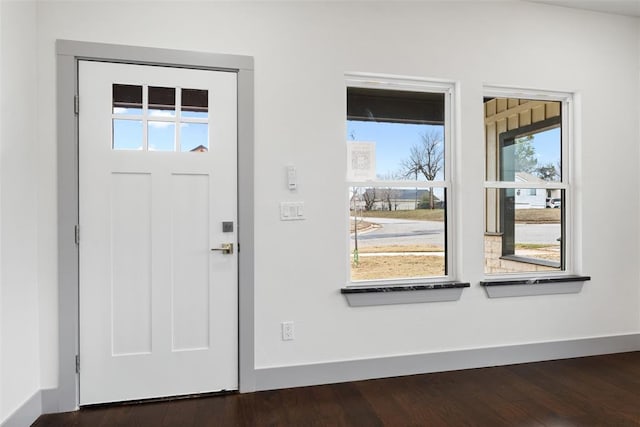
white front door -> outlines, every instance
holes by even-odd
[[[237,95],[236,74],[228,72],[80,61],[79,75],[80,361],[80,405],[238,389],[237,256]],[[232,251],[220,250],[224,244],[232,244]]]

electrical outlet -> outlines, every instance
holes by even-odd
[[[294,340],[295,336],[294,331],[294,322],[292,321],[286,321],[281,323],[282,341]]]

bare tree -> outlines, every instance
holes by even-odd
[[[367,212],[368,211],[372,210],[376,201],[378,201],[378,200],[375,187],[373,187],[365,190],[362,195],[364,203],[364,208]]]
[[[379,200],[382,201],[385,206],[385,210],[389,210],[390,211],[394,210],[394,203],[399,196],[400,192],[399,190],[391,187],[384,188],[378,188]]]
[[[402,162],[403,174],[405,178],[413,177],[417,180],[419,174],[421,174],[429,181],[433,181],[444,166],[444,153],[442,137],[439,131],[434,130],[422,134],[420,142],[411,147],[409,158]],[[429,195],[429,203],[430,209],[434,209],[434,201],[433,188],[430,188]]]
[[[390,211],[394,210],[394,203],[398,198],[401,192],[397,189],[392,187],[387,187],[383,188],[377,188],[377,195],[384,205],[386,205],[386,209]],[[396,172],[388,172],[383,175],[378,175],[379,180],[389,181],[400,180],[404,177],[402,173]]]

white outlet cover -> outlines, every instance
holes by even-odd
[[[281,327],[282,339],[283,341],[294,340],[295,336],[294,323],[291,321],[281,322]]]

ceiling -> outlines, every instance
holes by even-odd
[[[601,12],[637,17],[640,17],[640,0],[525,0],[531,2],[548,4],[578,9],[582,9]]]

